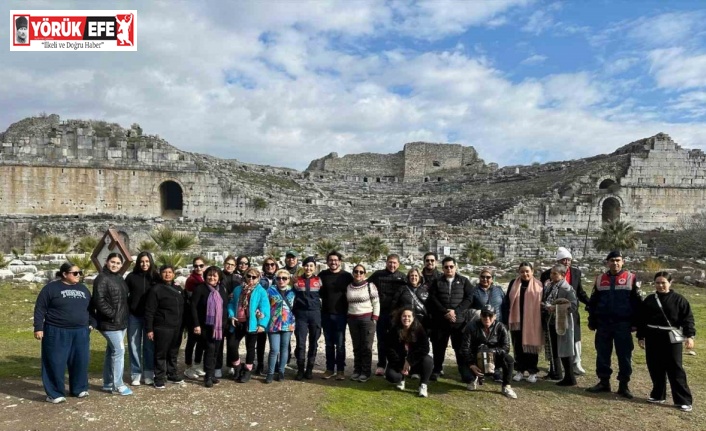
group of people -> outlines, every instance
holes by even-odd
[[[510,398],[518,398],[510,381],[538,382],[538,357],[543,351],[549,363],[548,379],[562,386],[576,386],[576,374],[583,374],[579,301],[587,306],[589,329],[595,331],[597,385],[586,389],[591,392],[611,391],[611,358],[614,345],[618,360],[618,395],[633,398],[628,385],[632,371],[633,331],[637,330],[638,345],[646,349],[647,364],[653,384],[649,402],[665,403],[667,376],[676,407],[691,412],[692,398],[681,362],[682,346],[693,348],[694,322],[688,300],[670,289],[671,275],[662,271],[655,275],[656,292],[642,301],[635,274],[624,269],[621,251],[613,251],[605,258],[609,270],[597,276],[590,298],[583,289],[580,269],[571,266],[572,256],[566,248],[559,248],[554,265],[535,279],[533,265],[524,261],[505,291],[493,281],[493,270],[482,268],[476,285],[459,273],[454,257],[443,257],[440,271],[435,253],[425,253],[423,267],[399,272],[400,260],[394,253],[386,257],[386,268],[369,274],[364,265],[356,264],[350,273],[342,269],[342,255],[334,250],[326,255],[327,269],[316,274],[316,259],[308,256],[300,265],[297,251],[289,250],[282,268],[269,256],[259,269],[251,265],[248,256],[227,256],[222,267],[206,266],[205,259],[197,257],[184,286],[176,285],[174,268],[167,265],[157,270],[149,252],[138,254],[134,270],[124,279],[120,273],[124,260],[119,253],[110,254],[100,275],[94,281],[93,296],[80,281],[81,269],[66,262],[57,273],[59,279],[44,286],[37,299],[34,318],[35,338],[42,340],[42,378],[49,403],[65,402],[64,371],[68,365],[71,395],[86,397],[89,332],[95,327],[107,341],[103,371],[103,391],[129,396],[133,391],[123,382],[124,337],[128,335],[131,385],[147,384],[163,390],[166,383],[183,383],[176,364],[184,330],[188,334],[185,351],[186,377],[203,380],[205,388],[220,383],[224,366],[238,383],[247,383],[253,375],[263,375],[267,384],[285,379],[285,367],[293,356],[296,362],[296,380],[312,379],[320,337],[323,331],[326,357],[323,378],[366,382],[374,375],[383,376],[403,391],[410,378],[419,378],[418,396],[428,397],[428,385],[444,374],[443,365],[449,339],[455,354],[458,371],[468,390],[476,390],[487,377],[501,383],[501,393]],[[346,326],[349,330],[353,348],[353,372],[346,378]],[[373,371],[373,341],[377,339],[377,364]],[[265,369],[266,343],[271,347]],[[296,341],[294,356],[291,349],[292,333]],[[245,358],[238,353],[244,339]]]

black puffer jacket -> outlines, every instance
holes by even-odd
[[[488,335],[484,332],[482,320],[478,319],[473,321],[467,325],[463,332],[461,348],[461,354],[465,364],[475,364],[478,351],[480,346],[484,344],[492,351],[497,354],[501,351],[507,354],[510,350],[510,338],[507,328],[501,323],[496,320],[491,327]]]
[[[123,278],[120,274],[111,272],[105,267],[95,280],[93,284],[93,294],[92,299],[95,310],[98,323],[98,329],[102,331],[112,331],[127,329],[128,316],[129,312],[128,305],[128,287]]]
[[[468,309],[472,302],[474,288],[466,277],[456,274],[454,278],[450,283],[443,277],[436,280],[432,283],[429,289],[429,296],[427,302],[427,307],[430,311],[435,322],[439,323],[448,324],[453,327],[461,326],[464,322],[464,311]],[[454,310],[457,318],[456,323],[449,323],[444,317],[449,309]]]

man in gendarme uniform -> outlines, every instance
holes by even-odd
[[[611,367],[611,359],[614,343],[619,367],[617,378],[619,382],[618,394],[629,399],[634,398],[628,387],[632,371],[632,354],[634,346],[631,332],[636,328],[636,316],[641,300],[637,286],[636,275],[622,268],[624,263],[623,256],[619,250],[614,250],[609,253],[606,260],[609,270],[597,276],[589,304],[588,328],[596,331],[595,342],[596,356],[596,372],[600,382],[586,390],[594,393],[611,391],[610,378],[613,371]]]

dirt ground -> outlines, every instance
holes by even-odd
[[[183,385],[168,385],[166,390],[159,390],[146,386],[132,387],[135,396],[120,396],[101,392],[102,378],[90,378],[89,397],[84,399],[68,398],[66,403],[55,405],[45,402],[45,395],[40,379],[7,379],[0,381],[0,430],[14,431],[27,430],[64,430],[85,429],[112,430],[163,430],[182,429],[228,430],[336,429],[317,413],[317,407],[325,391],[324,386],[291,380],[293,374],[287,373],[288,380],[265,385],[262,377],[255,378],[246,384],[239,384],[229,379],[224,379],[212,389],[206,389],[201,382],[187,380]]]

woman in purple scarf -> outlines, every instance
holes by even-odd
[[[219,350],[219,346],[223,341],[227,318],[227,311],[226,306],[228,295],[226,290],[222,284],[223,274],[217,266],[210,266],[204,273],[205,282],[194,289],[191,301],[191,310],[195,334],[201,337],[204,348],[204,368],[205,374],[204,378],[205,386],[209,388],[220,381],[215,376],[216,354]]]

